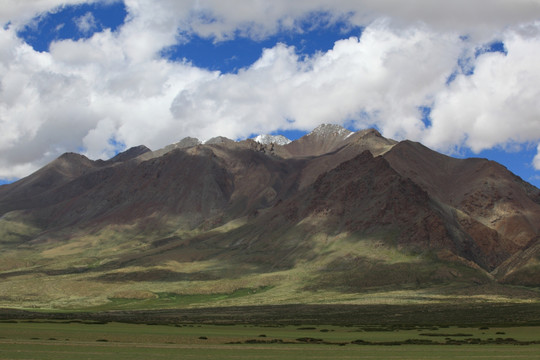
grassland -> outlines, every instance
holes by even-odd
[[[16,321],[0,322],[0,359],[53,359],[58,360],[79,358],[90,359],[155,359],[175,358],[220,359],[306,359],[310,358],[327,359],[373,358],[378,359],[421,359],[494,358],[537,359],[540,352],[540,327],[534,327],[434,327],[414,326],[407,328],[396,328],[364,326],[298,325],[239,325],[183,324],[155,325],[114,323],[98,323],[90,321]]]
[[[499,284],[486,273],[461,262],[448,260],[444,254],[419,254],[399,250],[387,241],[387,235],[333,234],[314,233],[298,244],[295,232],[283,233],[282,242],[269,248],[235,250],[245,235],[241,223],[232,223],[208,233],[173,233],[157,240],[147,240],[144,233],[106,229],[78,240],[48,241],[31,245],[6,243],[0,254],[0,304],[0,313],[0,359],[158,359],[162,358],[231,359],[350,359],[354,358],[395,359],[421,359],[494,358],[535,359],[540,352],[540,289]],[[18,229],[14,222],[9,231]]]
[[[80,235],[68,241],[52,241],[28,245],[24,243],[1,247],[0,256],[0,307],[67,310],[84,309],[91,311],[160,309],[194,307],[216,307],[304,303],[309,304],[408,304],[477,302],[504,303],[536,302],[540,297],[540,289],[533,287],[527,288],[497,283],[485,272],[454,261],[446,261],[444,254],[417,254],[399,250],[387,242],[388,234],[344,234],[330,235],[316,232],[298,245],[295,231],[283,235],[284,244],[273,244],[270,249],[238,250],[235,244],[245,237],[242,225],[232,222],[204,234],[176,232],[158,240],[148,240],[144,234],[129,228],[103,229],[95,234]]]

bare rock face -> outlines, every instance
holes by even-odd
[[[11,222],[5,226],[12,242],[31,243],[45,237],[57,242],[84,241],[86,234],[117,226],[129,226],[145,236],[147,243],[156,242],[161,258],[171,251],[174,256],[207,260],[216,257],[225,257],[234,264],[250,264],[270,271],[321,255],[308,240],[314,234],[363,234],[379,234],[385,244],[405,253],[419,254],[444,263],[458,263],[511,284],[538,285],[537,260],[540,254],[540,190],[518,178],[499,164],[483,159],[454,159],[435,152],[417,143],[387,139],[374,129],[353,132],[336,125],[321,125],[306,136],[289,143],[275,138],[263,138],[238,142],[222,137],[213,138],[203,144],[197,139],[189,138],[154,152],[143,146],[133,148],[107,161],[93,161],[76,154],[65,154],[30,176],[10,185],[0,186],[0,223],[16,217],[18,228]],[[176,247],[163,240],[163,234],[181,234],[186,232],[198,234],[194,239],[182,240],[176,235],[170,237]],[[455,271],[445,267],[433,276],[452,277]],[[141,249],[129,258],[133,261],[150,256]],[[330,261],[325,271],[337,268],[342,275],[343,267]],[[364,269],[364,265],[348,259],[351,268]],[[385,284],[390,282],[374,278],[365,284]],[[20,224],[26,224],[33,230],[17,233]],[[242,224],[228,232],[226,224]],[[397,273],[401,267],[392,265]],[[363,283],[358,278],[351,283]]]
[[[398,144],[384,155],[394,169],[403,176],[408,177],[426,191],[432,199],[445,204],[453,209],[455,220],[485,253],[487,267],[493,270],[518,250],[528,246],[537,237],[540,230],[540,208],[538,204],[538,190],[522,180],[497,163],[483,159],[455,159],[436,153],[417,143],[405,141]]]
[[[108,161],[114,163],[127,161],[135,158],[151,151],[150,149],[143,145],[139,145],[141,146],[133,147],[131,148],[121,153],[120,153]]]
[[[207,145],[211,145],[226,144],[230,144],[234,143],[234,141],[225,137],[219,136],[218,137],[214,137],[208,140],[203,144]]]
[[[338,125],[322,124],[311,132],[303,137],[285,146],[286,149],[292,157],[305,156],[316,156],[331,152],[345,145],[348,137],[352,135],[352,132]]]

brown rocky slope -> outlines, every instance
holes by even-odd
[[[287,145],[262,144],[249,140],[236,142],[221,138],[202,144],[194,138],[154,152],[144,147],[133,148],[108,161],[93,161],[77,154],[66,154],[30,176],[12,184],[0,186],[0,244],[4,260],[0,273],[4,279],[15,279],[24,274],[40,274],[44,276],[89,274],[98,284],[122,281],[166,281],[177,284],[239,278],[247,273],[267,276],[292,269],[310,269],[300,281],[304,290],[332,289],[349,292],[359,292],[376,287],[409,284],[422,287],[457,279],[467,284],[507,283],[534,287],[540,285],[540,190],[522,180],[497,163],[483,159],[456,159],[439,154],[417,143],[386,139],[373,129],[353,133],[336,125],[322,125],[311,133]],[[172,262],[178,264],[217,263],[196,273],[155,267]]]

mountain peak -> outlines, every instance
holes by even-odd
[[[371,135],[378,137],[382,137],[381,133],[377,130],[373,128],[367,128],[369,129],[365,129],[358,132],[358,134],[362,137],[366,136]]]
[[[337,124],[321,124],[310,133],[286,145],[287,150],[291,156],[318,156],[335,150],[345,145],[350,140],[349,137],[354,134],[354,133]]]
[[[199,139],[191,137],[185,137],[180,141],[174,144],[175,148],[184,148],[193,147],[198,145],[202,143],[201,142]]]
[[[199,139],[191,137],[186,137],[184,138],[178,142],[167,146],[162,150],[166,151],[162,153],[165,153],[171,151],[175,149],[184,149],[196,146],[202,143]]]
[[[345,138],[351,135],[353,133],[340,125],[334,124],[321,124],[311,132],[307,135],[315,135],[327,137],[328,136],[333,136]]]
[[[235,141],[230,139],[223,136],[218,136],[210,139],[203,143],[206,145],[213,145],[230,144],[235,142]]]
[[[255,141],[259,143],[264,145],[268,145],[272,143],[279,145],[284,145],[288,144],[292,141],[282,135],[259,135],[253,139]]]
[[[129,148],[129,149],[125,151],[118,154],[109,160],[111,162],[120,162],[130,160],[138,156],[151,151],[149,148],[143,145],[139,145],[139,146]]]

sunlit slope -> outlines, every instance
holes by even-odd
[[[153,152],[139,146],[108,161],[92,161],[76,154],[67,154],[24,180],[0,187],[0,306],[13,307],[128,309],[188,306],[217,306],[239,304],[330,303],[400,303],[438,301],[534,301],[538,298],[540,191],[497,164],[483,159],[454,159],[439,154],[416,143],[389,141],[373,130],[352,133],[331,125],[323,125],[307,136],[286,145],[256,143],[251,140],[236,142],[221,138],[204,145],[193,139]]]

